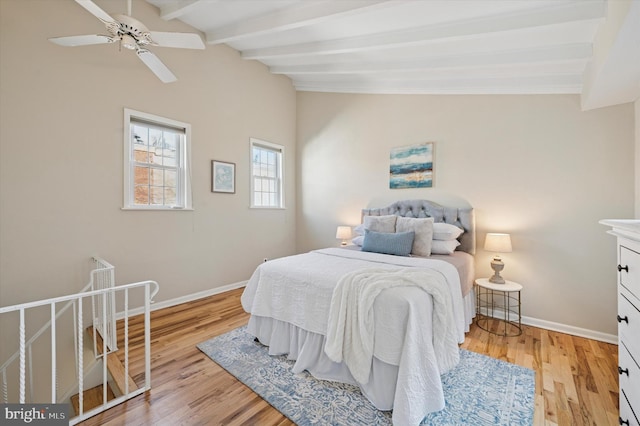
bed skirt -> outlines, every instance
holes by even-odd
[[[331,361],[324,352],[325,336],[304,330],[292,324],[270,318],[251,315],[248,325],[247,331],[258,338],[261,343],[269,347],[269,355],[287,355],[288,359],[296,361],[293,367],[293,373],[300,373],[306,370],[315,377],[319,379],[351,384],[360,388],[362,392],[377,409],[386,411],[393,409],[393,405],[398,374],[398,366],[387,363],[378,359],[374,355],[372,367],[368,383],[363,385],[356,382],[345,364]],[[469,332],[469,327],[475,316],[475,298],[473,288],[463,299],[465,319],[465,332]],[[437,411],[444,407],[430,407],[430,412]]]

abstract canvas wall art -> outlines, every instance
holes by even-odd
[[[428,188],[433,187],[434,167],[434,142],[419,144],[393,148],[390,153],[390,189],[409,188]]]

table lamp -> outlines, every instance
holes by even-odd
[[[500,271],[504,270],[504,264],[501,259],[500,253],[505,253],[512,252],[512,248],[510,236],[509,234],[501,233],[487,233],[485,241],[484,249],[491,252],[495,252],[496,254],[491,262],[491,267],[495,274],[488,279],[490,283],[504,284],[505,282],[504,278],[500,276]]]
[[[352,232],[351,227],[349,226],[338,226],[337,229],[336,235],[336,239],[342,239],[341,246],[346,246],[347,244],[347,240],[351,238]]]

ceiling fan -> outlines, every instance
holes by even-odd
[[[139,21],[131,17],[131,0],[127,0],[128,8],[128,14],[111,16],[90,0],[74,0],[80,5],[104,23],[109,35],[86,35],[50,38],[52,42],[62,46],[78,46],[113,43],[119,42],[120,47],[136,51],[137,55],[146,66],[164,83],[176,81],[176,77],[156,55],[145,47],[152,46],[197,49],[204,49],[205,45],[199,35],[194,33],[161,32],[151,31]]]

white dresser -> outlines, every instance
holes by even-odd
[[[617,237],[618,303],[617,322],[618,320],[619,389],[620,425],[640,425],[640,220],[601,220],[601,224],[613,227],[607,232]]]

